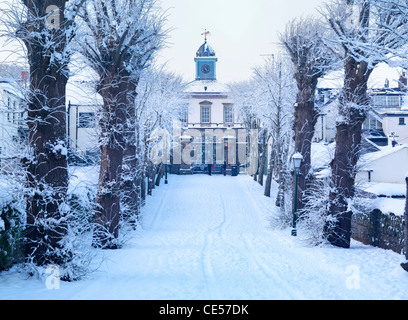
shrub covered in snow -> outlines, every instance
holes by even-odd
[[[317,179],[313,181],[304,197],[305,203],[304,207],[298,212],[299,219],[298,220],[298,228],[301,228],[307,243],[311,245],[319,245],[325,242],[325,227],[331,224],[328,223],[327,208],[329,200],[329,194],[328,179]]]
[[[2,207],[0,213],[0,271],[4,270],[12,266],[13,264],[22,260],[24,256],[23,241],[23,213],[18,208],[18,204],[15,200]]]

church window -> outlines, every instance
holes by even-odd
[[[210,123],[210,106],[201,106],[201,123]]]
[[[186,125],[187,127],[188,121],[188,107],[183,107],[180,114],[180,118],[181,126],[185,127]]]
[[[233,121],[233,110],[232,106],[224,106],[224,123],[232,123]]]

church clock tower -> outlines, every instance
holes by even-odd
[[[201,45],[196,54],[196,58],[194,59],[196,64],[196,80],[216,80],[216,63],[218,59],[215,56],[215,52],[212,48],[207,42],[207,37],[208,31],[204,32],[205,37],[205,41],[203,45]]]

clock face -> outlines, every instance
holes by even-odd
[[[201,69],[202,72],[207,74],[208,73],[210,72],[210,66],[206,64],[202,66]]]

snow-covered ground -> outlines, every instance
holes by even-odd
[[[93,263],[98,269],[79,282],[59,282],[59,289],[47,289],[47,276],[40,280],[26,277],[15,269],[0,274],[0,299],[168,299],[172,300],[221,299],[408,299],[408,274],[399,266],[404,257],[391,251],[363,245],[353,241],[351,249],[342,249],[329,246],[317,247],[307,247],[300,229],[297,237],[290,237],[290,229],[281,230],[273,226],[273,217],[276,213],[273,200],[263,196],[262,188],[248,176],[228,177],[213,175],[169,176],[169,184],[156,188],[143,209],[141,227],[130,235],[128,241],[121,250],[100,250]]]

